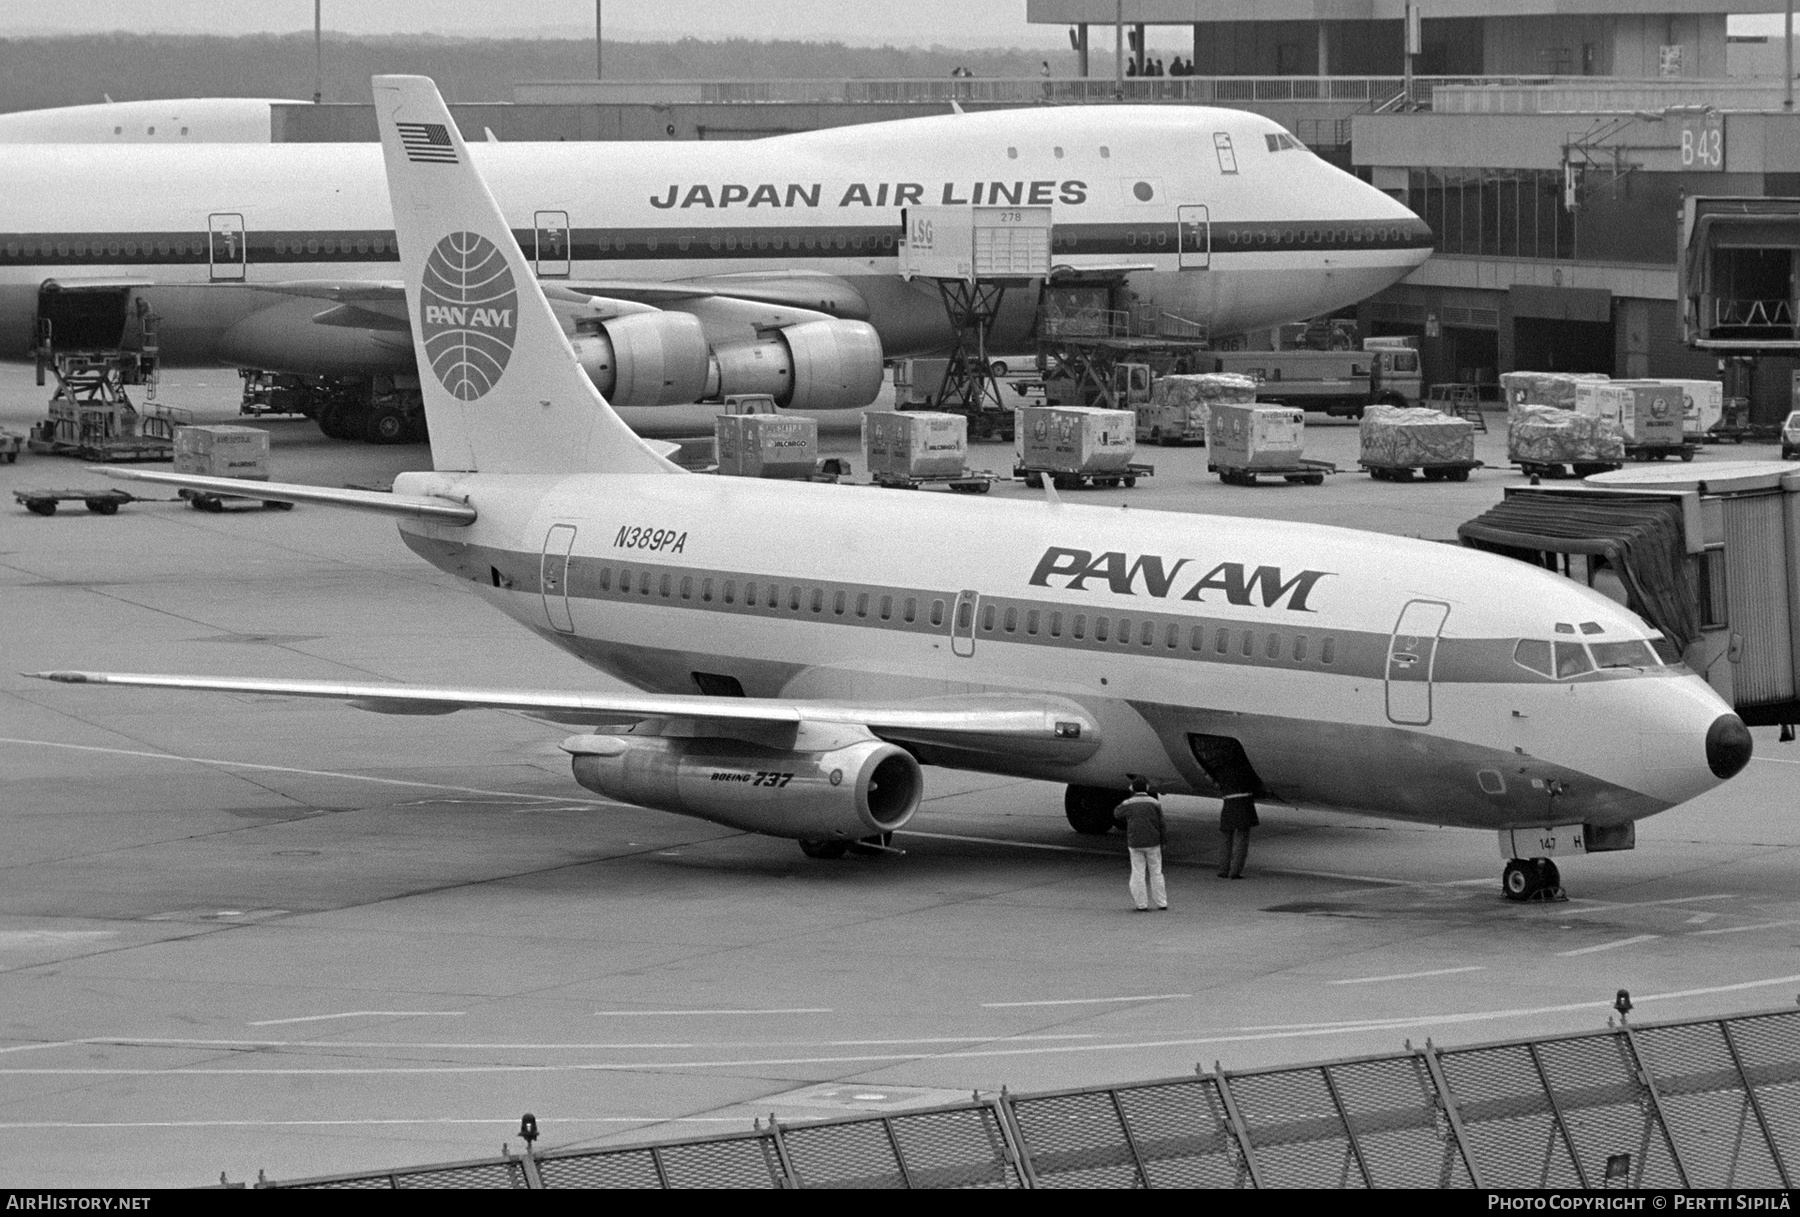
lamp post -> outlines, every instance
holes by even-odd
[[[318,105],[322,100],[322,0],[315,0],[314,6],[315,12],[315,89],[313,95],[313,102]]]

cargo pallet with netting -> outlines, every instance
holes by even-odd
[[[1426,1188],[1539,1189],[1648,1188],[1777,1189],[1800,1182],[1800,1011],[1793,1009],[1655,1024],[1630,1021],[1631,997],[1620,990],[1605,1030],[1461,1046],[1407,1045],[1402,1052],[1242,1071],[1222,1068],[1156,1081],[1025,1094],[987,1092],[949,1106],[804,1123],[760,1119],[752,1130],[685,1141],[535,1152],[479,1160],[255,1185],[274,1188],[933,1188]],[[1587,1007],[1596,1020],[1609,1004],[1602,998]]]

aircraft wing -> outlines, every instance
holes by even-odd
[[[79,671],[47,671],[26,675],[52,682],[315,698],[342,701],[361,709],[390,714],[437,715],[478,708],[513,710],[564,724],[611,725],[675,719],[693,722],[699,734],[743,735],[778,746],[804,723],[861,727],[886,740],[973,750],[996,750],[1078,762],[1093,753],[1100,743],[1097,719],[1076,702],[1049,694],[980,694],[894,702],[718,697],[645,693],[578,693],[318,681]]]

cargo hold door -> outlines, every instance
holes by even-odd
[[[1177,208],[1178,230],[1178,269],[1208,269],[1210,265],[1210,231],[1209,208],[1205,205],[1186,205]]]
[[[1442,602],[1413,600],[1406,604],[1396,624],[1388,652],[1386,675],[1386,712],[1390,721],[1401,725],[1427,725],[1432,719],[1432,672],[1439,635],[1450,608]]]
[[[547,533],[541,560],[540,585],[548,623],[558,632],[573,633],[574,629],[567,593],[567,585],[571,551],[577,529],[571,525],[559,524],[551,527]]]

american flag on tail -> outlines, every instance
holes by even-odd
[[[442,124],[397,122],[396,126],[404,149],[409,160],[416,162],[456,164],[457,160],[447,128]]]

